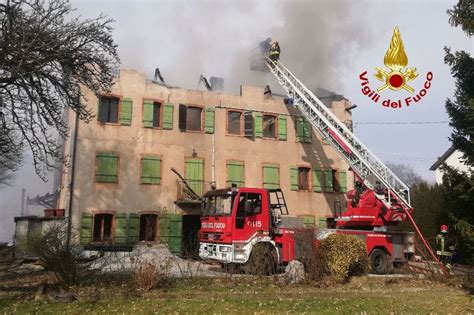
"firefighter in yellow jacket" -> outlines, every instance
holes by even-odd
[[[277,41],[274,41],[271,46],[270,50],[269,51],[269,58],[274,62],[278,60],[280,56],[280,47]]]

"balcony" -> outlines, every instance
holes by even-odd
[[[209,182],[198,180],[187,180],[187,185],[181,180],[177,180],[177,197],[175,203],[179,205],[195,205],[201,203],[201,198],[205,192],[211,189],[211,182]]]

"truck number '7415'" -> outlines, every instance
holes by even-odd
[[[247,225],[251,227],[261,228],[262,226],[262,222],[260,221],[249,221],[248,220]]]

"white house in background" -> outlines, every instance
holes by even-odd
[[[443,181],[443,172],[441,167],[445,162],[449,166],[459,170],[463,172],[469,172],[470,170],[468,166],[463,162],[463,156],[462,152],[454,148],[452,145],[430,168],[430,170],[435,171],[435,175],[436,181],[440,185]]]

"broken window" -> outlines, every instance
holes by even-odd
[[[158,233],[157,234],[158,226],[158,215],[154,214],[142,214],[144,215],[140,215],[140,221],[139,240],[141,241],[152,242],[156,241]]]
[[[263,137],[266,138],[277,138],[276,131],[276,116],[272,115],[263,115]]]
[[[187,109],[186,130],[197,131],[201,131],[202,129],[201,125],[202,119],[202,108],[194,107],[188,107]]]
[[[188,106],[181,104],[179,106],[179,129],[183,131],[202,131],[202,114],[203,110],[199,107]]]
[[[242,113],[238,111],[228,111],[228,126],[227,130],[228,134],[237,135],[241,135]]]
[[[298,189],[301,190],[308,190],[310,189],[309,184],[309,180],[310,168],[304,167],[299,167],[298,170]]]
[[[103,242],[110,241],[112,238],[112,230],[113,214],[98,213],[100,214],[94,214],[93,242]]]
[[[119,98],[107,96],[101,96],[99,100],[99,111],[98,118],[99,122],[104,123],[118,123],[119,102]]]

